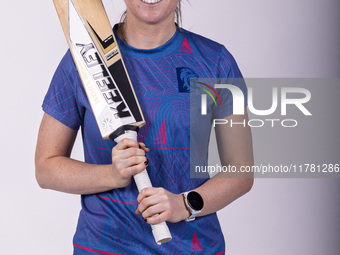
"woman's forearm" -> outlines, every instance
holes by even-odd
[[[249,192],[253,184],[253,178],[231,178],[219,177],[215,177],[210,179],[202,185],[194,190],[202,196],[204,202],[204,206],[201,213],[197,216],[202,216],[210,214],[218,211],[231,203],[248,192]]]
[[[131,181],[131,177],[135,174],[142,171],[146,168],[146,160],[145,153],[149,151],[144,144],[139,144],[135,141],[128,139],[124,139],[115,146],[112,150],[112,164],[102,165],[98,165],[81,162],[70,158],[71,153],[77,133],[77,131],[70,128],[60,122],[47,114],[44,115],[39,131],[35,157],[36,177],[39,185],[43,188],[76,194],[90,194],[102,192],[112,189],[124,187],[128,185]]]
[[[139,203],[136,213],[142,213],[143,218],[147,220],[148,223],[155,224],[165,221],[167,221],[175,223],[188,218],[191,214],[185,203],[184,196],[181,194],[175,194],[166,190],[163,188],[151,188],[146,188],[141,191],[137,199]],[[251,189],[253,182],[253,178],[215,178],[210,179],[202,185],[193,190],[197,192],[202,196],[204,203],[202,210],[198,217],[210,214],[218,211],[246,193]]]
[[[114,178],[110,174],[111,165],[95,165],[82,162],[63,156],[57,156],[55,157],[49,158],[40,163],[36,164],[36,178],[40,187],[47,189],[50,189],[73,194],[90,194],[102,192],[119,187],[114,181]]]

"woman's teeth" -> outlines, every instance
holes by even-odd
[[[142,0],[142,2],[152,4],[153,3],[157,3],[161,1],[162,0]]]

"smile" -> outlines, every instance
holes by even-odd
[[[150,4],[161,2],[163,0],[141,0],[142,2]]]

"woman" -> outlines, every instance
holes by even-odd
[[[69,51],[65,55],[54,76],[43,104],[44,114],[40,128],[36,152],[36,176],[40,187],[82,195],[82,207],[74,240],[74,254],[192,254],[224,254],[225,250],[224,238],[215,212],[221,209],[250,190],[253,178],[195,178],[190,178],[190,141],[189,120],[190,90],[185,80],[192,77],[242,77],[237,65],[227,50],[219,44],[178,27],[174,21],[180,5],[179,0],[125,0],[127,9],[124,22],[114,29],[125,63],[133,84],[147,123],[139,132],[138,143],[132,140],[125,139],[118,143],[101,139],[76,69]],[[250,128],[231,128],[225,125],[216,128],[222,164],[239,166],[253,164]],[[154,242],[149,224],[154,224],[167,220],[173,240],[159,246]],[[69,158],[79,126],[82,128],[85,162],[80,162]],[[145,188],[139,195],[131,176],[147,168],[154,188]],[[208,117],[232,119],[236,121],[243,121],[246,116],[233,116],[230,109],[221,106],[208,113]],[[206,160],[207,143],[202,148]],[[224,100],[231,100],[226,95]]]

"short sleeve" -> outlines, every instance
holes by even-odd
[[[69,50],[68,50],[59,65],[53,77],[47,93],[44,99],[42,107],[45,112],[67,126],[75,130],[78,130],[82,123],[82,109],[78,102],[77,93],[78,88],[81,83],[77,70],[73,61],[72,56]]]
[[[226,84],[235,86],[237,91],[243,95],[243,101],[244,99],[243,107],[247,106],[247,88],[241,72],[234,58],[224,46],[223,46],[220,54],[219,69],[219,73],[218,84]],[[220,98],[219,99],[220,103],[217,106],[213,108],[213,119],[222,119],[232,114],[233,114],[233,96],[230,90],[225,88],[217,88],[216,91]]]

